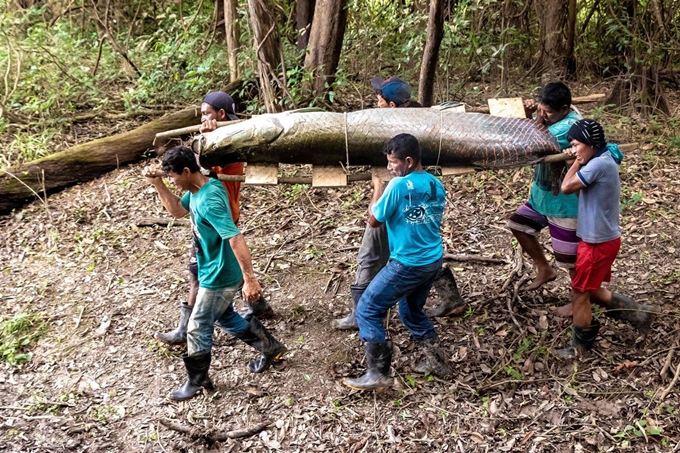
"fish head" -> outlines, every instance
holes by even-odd
[[[220,149],[220,154],[225,154],[243,152],[266,145],[270,144],[279,137],[284,129],[275,116],[270,114],[267,114],[254,117],[246,121],[224,126],[217,129],[206,140],[206,146],[202,153],[208,153],[214,149]]]

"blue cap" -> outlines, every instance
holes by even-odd
[[[388,102],[394,102],[395,105],[400,105],[411,99],[411,91],[409,85],[401,79],[395,77],[391,77],[383,81],[381,78],[376,76],[371,79],[372,86],[380,96]]]

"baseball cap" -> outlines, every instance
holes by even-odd
[[[232,97],[228,94],[222,91],[215,91],[207,94],[203,100],[203,103],[206,103],[210,105],[217,111],[223,109],[230,120],[236,120],[240,119],[235,115],[235,103]]]
[[[371,85],[382,98],[389,102],[393,102],[397,105],[401,105],[411,99],[411,91],[409,85],[401,79],[394,77],[390,77],[385,80],[377,76],[371,79]]]

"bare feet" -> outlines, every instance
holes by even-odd
[[[569,304],[559,307],[556,308],[556,314],[561,317],[566,318],[571,318],[573,315],[573,308],[572,303],[569,303]]]
[[[537,289],[546,283],[555,280],[557,276],[556,270],[549,268],[550,269],[543,272],[539,271],[536,277],[532,282],[532,283],[526,286],[524,290],[533,290]]]

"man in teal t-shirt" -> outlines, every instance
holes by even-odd
[[[578,197],[574,194],[564,195],[560,189],[566,163],[541,163],[536,165],[530,194],[529,201],[518,208],[508,221],[508,226],[524,251],[532,258],[537,269],[537,276],[525,289],[530,290],[537,289],[545,283],[554,280],[558,275],[546,259],[537,237],[541,230],[547,226],[551,237],[552,246],[557,266],[568,269],[571,277],[573,272],[579,240],[576,234],[576,228],[578,209]],[[525,108],[529,113],[536,111],[536,122],[545,125],[556,139],[561,149],[566,149],[570,147],[567,134],[571,125],[580,119],[580,114],[571,110],[571,93],[568,87],[561,82],[552,82],[545,85],[538,94],[538,103],[531,101],[525,103]]]
[[[211,361],[214,327],[216,325],[259,351],[262,355],[249,363],[250,372],[263,372],[286,351],[286,347],[272,336],[255,316],[246,322],[233,308],[233,299],[240,289],[246,302],[257,300],[262,296],[262,289],[254,274],[250,252],[243,236],[233,222],[226,190],[218,180],[210,178],[201,173],[194,153],[187,147],[175,147],[164,153],[162,166],[163,170],[172,180],[174,184],[186,192],[181,199],[172,193],[156,174],[156,167],[147,167],[143,173],[158,192],[162,204],[170,214],[177,218],[190,214],[193,235],[197,250],[198,278],[199,288],[195,305],[188,322],[187,333],[187,354],[183,356],[188,376],[186,383],[168,397],[173,400],[180,401],[196,397],[204,388],[213,389],[208,373]]]
[[[383,151],[388,160],[388,169],[394,177],[386,187],[378,177],[374,176],[373,181],[374,194],[369,209],[369,226],[376,228],[386,225],[389,238],[389,261],[372,280],[362,295],[357,307],[356,315],[360,338],[366,349],[368,370],[364,376],[356,379],[344,379],[345,385],[358,390],[378,389],[390,387],[394,381],[389,375],[392,353],[392,342],[386,339],[384,321],[387,311],[398,302],[400,318],[420,347],[426,359],[413,366],[414,371],[446,377],[450,372],[445,355],[440,346],[434,326],[423,309],[430,290],[442,267],[443,248],[440,230],[446,195],[443,186],[439,180],[423,170],[421,163],[421,150],[418,140],[411,134],[400,134],[391,139]]]

